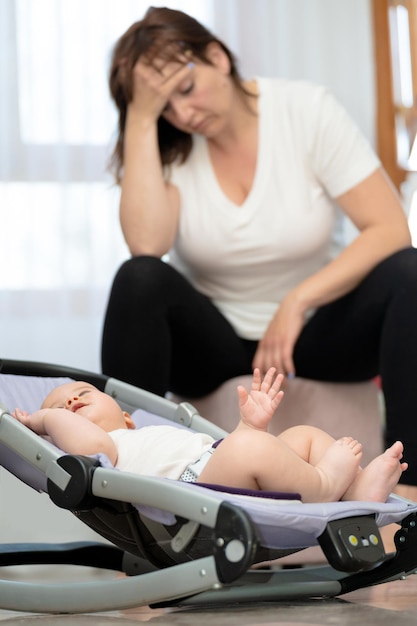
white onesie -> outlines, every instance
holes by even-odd
[[[115,467],[121,470],[143,475],[164,477],[178,480],[187,467],[198,461],[207,450],[211,449],[215,439],[203,433],[198,433],[174,426],[157,425],[155,426],[145,426],[135,430],[127,429],[119,429],[108,433],[113,440],[118,450],[118,458]]]

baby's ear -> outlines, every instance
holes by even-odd
[[[136,428],[135,424],[132,419],[129,413],[125,411],[123,413],[125,419],[126,425],[128,429],[134,429]]]

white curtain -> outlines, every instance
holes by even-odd
[[[116,120],[106,85],[110,50],[115,41],[133,21],[141,18],[150,2],[139,0],[0,0],[0,221],[1,244],[0,291],[0,357],[43,361],[100,371],[100,337],[106,302],[114,273],[128,252],[121,235],[118,219],[118,191],[106,171]],[[312,79],[329,85],[355,118],[370,140],[374,141],[374,78],[370,8],[367,0],[219,0],[180,0],[151,3],[185,10],[199,19],[226,41],[240,60],[244,76],[265,75]]]

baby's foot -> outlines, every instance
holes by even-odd
[[[338,501],[343,495],[356,476],[358,472],[362,455],[362,445],[356,440],[351,437],[344,437],[335,441],[326,451],[316,466],[316,469],[322,474],[322,501]]]
[[[403,444],[397,441],[382,454],[377,457],[372,461],[360,472],[344,495],[342,500],[353,500],[385,502],[392,491],[398,482],[401,475],[407,468],[408,464],[401,461],[403,454]]]

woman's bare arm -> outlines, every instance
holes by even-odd
[[[383,170],[379,168],[362,182],[341,196],[337,200],[342,209],[359,230],[359,235],[330,263],[294,288],[281,303],[266,332],[260,343],[253,362],[253,367],[259,367],[262,372],[273,366],[289,375],[295,373],[292,357],[294,346],[302,329],[307,311],[326,304],[341,297],[356,287],[377,264],[392,254],[411,245],[411,238],[406,217],[397,193]]]
[[[123,175],[121,189],[120,217],[123,234],[133,256],[145,254],[161,257],[171,248],[177,232],[179,213],[179,194],[177,189],[165,181],[159,152],[157,122],[171,95],[191,71],[186,58],[184,63],[169,63],[158,72],[154,67],[139,61],[133,69],[133,97],[128,107],[125,131],[123,163]]]

